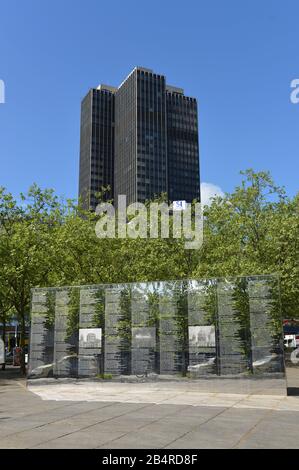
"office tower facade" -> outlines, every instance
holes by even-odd
[[[147,69],[141,68],[135,68],[119,88],[115,95],[115,160],[114,195],[127,194],[127,204],[137,201],[141,202],[167,192],[167,145],[166,110],[165,77],[153,73]]]
[[[117,90],[112,87],[101,85],[96,89],[91,89],[82,102],[81,107],[80,155],[79,184],[79,195],[85,208],[95,208],[97,201],[96,194],[101,191],[102,187],[110,187],[110,191],[105,193],[105,199],[113,198],[114,164],[114,92]]]
[[[127,204],[137,201],[143,202],[167,192],[169,200],[183,200],[190,202],[195,199],[200,200],[198,133],[197,103],[195,98],[186,97],[182,89],[168,86],[164,76],[142,67],[136,67],[121,84],[117,89],[102,85],[97,89],[92,89],[82,102],[81,120],[80,172],[79,193],[91,209],[96,205],[95,193],[103,186],[111,186],[116,203],[118,195],[127,195]],[[86,194],[91,195],[87,199]]]
[[[168,181],[168,196],[171,201],[178,200],[184,200],[191,203],[193,199],[200,200],[199,167],[198,121],[197,108],[197,102],[195,98],[185,97],[182,89],[168,86],[166,89],[167,131]]]

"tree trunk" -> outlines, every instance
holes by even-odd
[[[22,315],[21,326],[21,336],[20,340],[21,354],[21,361],[20,370],[22,375],[26,376],[26,372],[25,355],[25,342],[26,328],[24,315]]]
[[[3,325],[2,337],[4,344],[4,361],[5,359],[5,352],[6,336],[6,322],[4,319],[2,323]],[[5,361],[2,365],[2,370],[5,370]]]
[[[182,376],[185,377],[186,377],[188,372],[189,358],[189,350],[188,337],[184,336],[183,342],[182,361]]]

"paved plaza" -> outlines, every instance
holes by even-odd
[[[65,383],[34,384],[27,387],[25,380],[8,372],[0,372],[0,448],[58,448],[103,448],[108,449],[119,448],[123,449],[146,448],[168,449],[237,448],[299,448],[299,397],[256,393],[241,393],[237,394],[201,391],[178,384],[138,384],[100,383],[81,381]]]

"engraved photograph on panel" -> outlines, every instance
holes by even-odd
[[[102,338],[102,329],[100,328],[83,328],[79,329],[79,343],[80,347],[85,348],[92,349],[101,348]]]
[[[216,344],[215,339],[215,328],[212,324],[208,326],[189,326],[189,346],[193,348],[214,348]]]
[[[132,329],[132,341],[134,345],[134,347],[139,348],[153,348],[155,347],[156,337],[156,328],[154,327],[135,327],[133,328]]]

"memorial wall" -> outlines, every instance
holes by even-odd
[[[262,377],[283,378],[285,374],[282,325],[280,306],[279,281],[276,276],[253,276],[247,277],[180,281],[170,281],[41,289],[32,289],[30,357],[29,362],[29,378],[54,377],[73,377],[124,378],[158,380],[217,378],[258,378]]]

